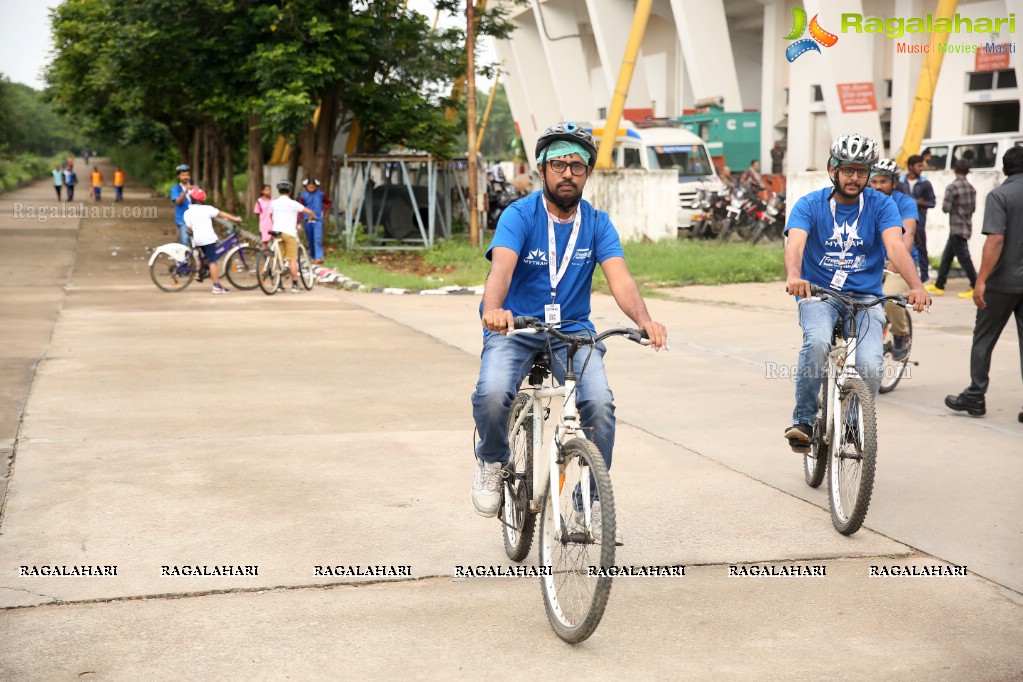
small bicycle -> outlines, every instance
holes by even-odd
[[[815,419],[809,448],[804,455],[804,476],[808,485],[815,488],[820,485],[826,472],[830,472],[828,479],[829,503],[833,525],[841,534],[852,535],[862,526],[871,499],[877,456],[877,433],[875,405],[871,391],[856,369],[857,330],[856,313],[890,300],[903,307],[909,303],[903,295],[885,296],[863,302],[811,284],[811,296],[823,300],[832,297],[844,305],[847,315],[840,316],[833,332],[832,349],[829,354],[818,399],[818,412]],[[843,317],[848,317],[849,333],[843,336]]]
[[[208,267],[203,249],[174,242],[156,247],[149,261],[149,273],[154,284],[163,291],[178,292],[188,287],[197,277],[201,280]],[[255,289],[258,285],[256,271],[259,248],[242,242],[232,223],[221,218],[213,218],[217,223],[227,228],[228,236],[216,245],[216,259],[223,262],[221,270],[233,286],[241,290]]]
[[[290,272],[288,260],[284,259],[281,249],[281,231],[270,231],[272,238],[269,247],[265,248],[259,252],[256,268],[258,285],[265,294],[272,295],[280,289],[284,272]],[[303,288],[307,290],[311,290],[315,282],[315,278],[305,245],[298,239],[298,267],[299,279]]]
[[[513,561],[522,561],[528,553],[533,537],[536,513],[540,513],[539,563],[542,569],[541,584],[547,617],[559,638],[574,644],[589,638],[600,622],[608,599],[612,579],[605,570],[615,565],[615,508],[610,478],[601,453],[585,435],[576,406],[576,385],[585,367],[576,375],[573,357],[581,347],[592,347],[610,336],[622,336],[646,346],[649,342],[644,331],[619,327],[597,334],[567,335],[533,317],[516,317],[514,334],[544,333],[568,344],[564,385],[545,387],[544,382],[551,374],[551,344],[534,359],[527,386],[516,395],[508,421],[510,459],[503,472],[502,500],[499,513],[506,552]],[[545,419],[551,411],[542,402],[557,397],[564,399],[547,458],[538,455],[543,449]]]

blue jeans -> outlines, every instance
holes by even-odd
[[[177,227],[179,231],[179,237],[178,241],[186,246],[190,244],[190,237],[189,233],[188,228],[183,221],[181,222],[176,222]]]
[[[521,384],[531,369],[534,356],[544,349],[548,339],[543,335],[512,335],[489,334],[484,341],[479,379],[472,397],[473,413],[480,440],[476,448],[476,455],[481,461],[507,463],[510,456],[507,429],[507,422],[513,401]],[[615,424],[613,396],[607,382],[603,361],[606,348],[600,343],[596,348],[585,347],[576,352],[573,368],[578,378],[576,400],[583,428],[593,428],[586,436],[595,444],[610,469],[615,435]],[[567,359],[567,344],[552,338],[552,371],[559,384],[563,384]],[[551,408],[555,414],[559,414],[561,398],[557,398]]]
[[[803,342],[798,358],[798,369],[796,375],[796,404],[793,412],[792,423],[813,424],[818,408],[817,401],[823,374],[831,347],[831,335],[840,315],[847,312],[844,305],[832,298],[822,301],[803,299],[798,302],[799,322],[803,332]],[[858,340],[856,350],[856,369],[876,398],[883,370],[883,345],[882,340],[885,318],[882,306],[878,305],[858,312],[856,321]],[[871,300],[874,296],[853,296],[859,300]],[[849,322],[847,318],[843,328],[848,334]]]
[[[310,260],[323,260],[323,246],[322,242],[323,230],[323,221],[311,221],[305,223],[305,229],[309,252],[309,256]]]

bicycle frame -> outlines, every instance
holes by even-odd
[[[533,487],[530,502],[530,512],[536,513],[540,511],[544,491],[549,481],[559,479],[560,445],[567,439],[576,437],[587,438],[580,425],[575,393],[577,381],[571,367],[575,349],[570,346],[565,383],[560,386],[531,385],[529,389],[532,393],[530,410],[523,410],[513,427],[517,428],[530,415],[532,415],[532,451],[536,453],[543,452],[545,422],[542,412],[542,400],[564,397],[560,418],[554,429],[554,434],[549,449],[549,455],[545,463],[541,457],[533,457]],[[590,522],[589,476],[584,476],[582,483],[582,498],[586,524]],[[551,486],[553,508],[558,510],[560,488]],[[553,516],[556,534],[561,532],[561,521],[559,513]],[[521,330],[516,333],[533,333],[533,330]]]

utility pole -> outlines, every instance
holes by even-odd
[[[470,242],[473,247],[479,246],[480,242],[479,226],[477,166],[476,111],[475,65],[474,57],[475,31],[474,0],[467,0],[467,39],[466,43],[467,57],[467,128],[468,150],[469,222]]]

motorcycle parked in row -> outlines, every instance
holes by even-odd
[[[721,226],[727,215],[727,207],[729,203],[730,191],[728,186],[723,185],[718,187],[703,188],[699,189],[692,205],[693,209],[701,211],[700,215],[692,223],[691,234],[693,238],[711,239],[720,231]]]
[[[731,195],[727,208],[727,217],[718,238],[723,242],[728,241],[733,234],[738,234],[744,240],[748,239],[755,225],[765,210],[765,205],[757,193],[764,188],[750,183],[737,188]]]
[[[762,239],[772,240],[777,239],[782,239],[784,235],[785,217],[785,192],[779,193],[772,193],[753,230],[750,243],[755,244]]]

